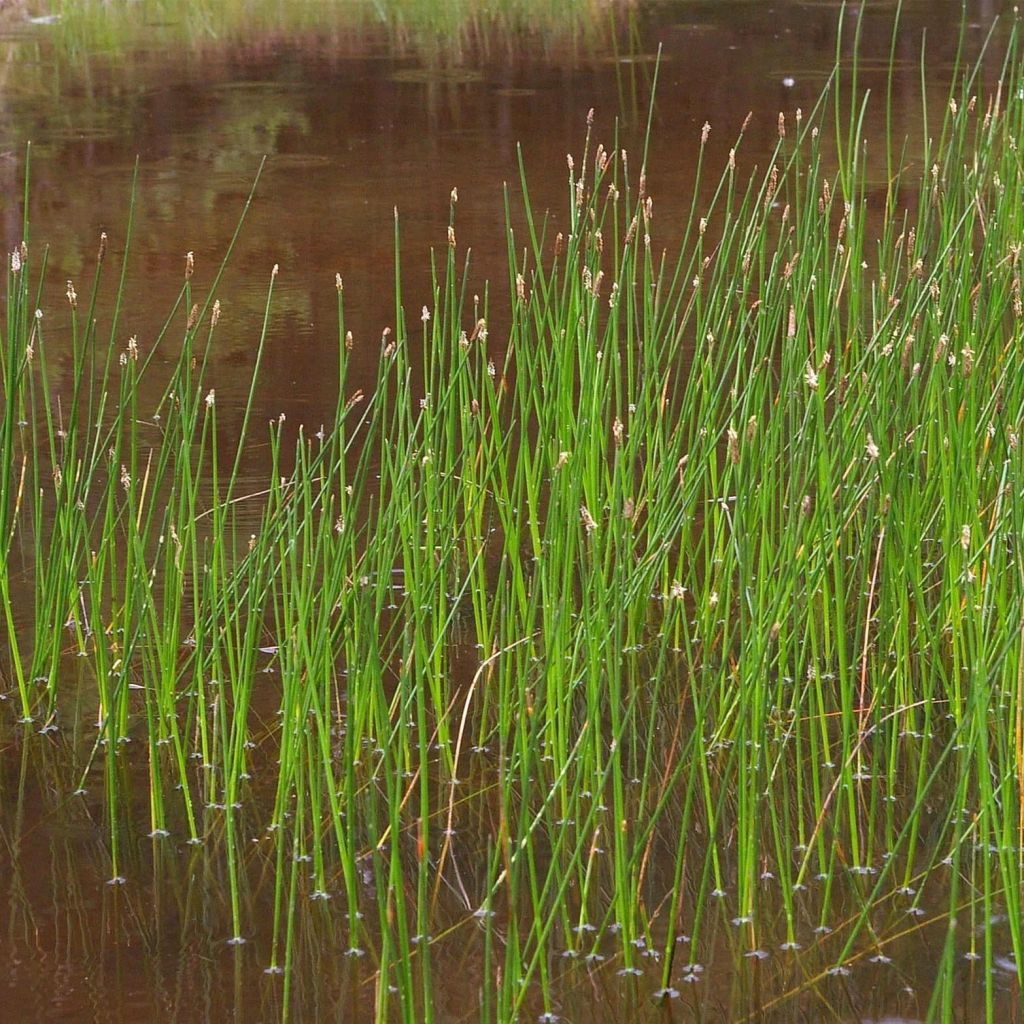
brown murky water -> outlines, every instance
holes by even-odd
[[[595,108],[595,138],[639,152],[658,47],[663,47],[649,163],[661,242],[667,245],[691,198],[701,125],[712,125],[710,160],[720,166],[749,111],[753,114],[741,150],[748,168],[764,161],[775,141],[778,112],[810,111],[834,61],[838,20],[862,21],[865,84],[883,85],[895,5],[779,2],[641,3],[604,12],[602,23],[567,40],[552,32],[508,39],[483,27],[455,53],[430,54],[380,30],[354,28],[330,13],[231,42],[183,35],[175,25],[144,26],[132,45],[73,52],[59,42],[61,26],[10,24],[0,36],[0,225],[7,250],[21,239],[20,191],[26,143],[32,141],[32,237],[50,244],[49,287],[60,297],[67,278],[86,280],[103,230],[116,253],[123,245],[132,177],[138,165],[137,219],[122,334],[151,344],[180,286],[185,251],[195,251],[199,291],[209,286],[263,157],[267,162],[240,243],[218,291],[226,315],[211,376],[221,406],[242,401],[272,265],[281,267],[258,414],[315,426],[334,407],[335,272],[344,277],[347,320],[367,361],[353,370],[353,388],[373,380],[381,330],[393,322],[394,208],[400,216],[404,300],[411,311],[430,299],[429,251],[445,242],[450,190],[457,186],[459,242],[473,246],[473,287],[506,287],[503,184],[517,197],[519,146],[536,208],[550,207],[556,231],[565,187],[565,155],[581,147],[588,108]],[[141,834],[126,838],[132,885],[109,887],[102,807],[72,807],[65,795],[77,787],[57,744],[0,754],[0,1022],[272,1021],[280,1018],[283,995],[277,980],[263,976],[258,938],[241,952],[225,947],[225,887],[217,859],[202,850],[155,846]],[[780,1008],[766,1008],[764,995],[792,986],[791,966],[751,961],[744,970],[685,987],[683,998],[659,1009],[632,979],[581,972],[577,994],[565,1003],[565,1018],[576,1021],[686,1020],[923,1021],[942,931],[941,922],[892,950],[899,970],[868,964],[857,977],[828,979]],[[372,965],[341,957],[327,919],[311,914],[298,938],[291,1020],[360,1021],[372,1017]],[[943,86],[958,44],[960,3],[910,0],[897,43],[896,135],[919,133],[919,56],[922,30],[928,28],[928,81]],[[480,968],[458,940],[434,953],[442,1021],[474,1020]],[[966,49],[977,51],[1001,6],[992,0],[971,0]],[[1008,1021],[1022,1019],[1011,968],[998,985]],[[966,978],[961,1020],[971,1020],[982,979]]]

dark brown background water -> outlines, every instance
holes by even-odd
[[[272,265],[281,265],[258,414],[316,425],[334,407],[335,272],[344,276],[348,322],[366,359],[355,368],[354,388],[373,379],[382,328],[396,322],[393,295],[394,208],[400,214],[405,300],[411,321],[429,300],[429,248],[444,245],[450,190],[458,186],[458,242],[473,249],[473,283],[480,293],[489,277],[498,297],[507,289],[503,184],[517,197],[519,145],[537,209],[549,208],[556,231],[564,198],[566,153],[580,151],[588,108],[596,110],[595,138],[611,145],[615,132],[638,156],[658,46],[663,47],[649,163],[659,242],[670,247],[692,196],[700,126],[712,125],[709,160],[717,175],[748,111],[753,113],[740,156],[746,166],[763,165],[775,143],[778,112],[811,111],[834,60],[840,19],[846,19],[846,57],[861,20],[864,83],[883,90],[895,5],[778,2],[660,3],[596,7],[595,24],[509,35],[481,20],[461,41],[413,38],[347,19],[346,7],[306,9],[301,23],[214,38],[172,24],[147,25],[140,6],[136,31],[113,43],[99,36],[73,50],[61,25],[25,26],[15,15],[0,38],[0,223],[6,250],[21,240],[20,192],[26,143],[32,142],[31,238],[51,245],[46,325],[57,351],[64,336],[65,280],[86,286],[101,230],[109,233],[112,257],[123,251],[131,180],[138,160],[137,221],[119,343],[134,333],[147,351],[180,288],[185,251],[195,251],[199,292],[208,289],[262,159],[268,159],[241,241],[217,293],[225,312],[211,376],[220,404],[239,404],[245,394]],[[71,810],[62,794],[75,788],[57,749],[0,753],[0,904],[0,1021],[270,1021],[279,1017],[281,992],[254,953],[225,948],[223,885],[214,859],[174,848],[154,856],[140,836],[129,886],[108,887],[102,822]],[[745,1005],[758,1020],[922,1020],[935,950],[917,938],[908,942],[899,975],[871,971],[795,1001],[784,1017],[757,1014],[762,968],[703,987],[662,1012],[620,978],[582,985],[572,1020],[722,1020],[728,1006]],[[938,89],[948,78],[960,30],[959,2],[910,0],[897,39],[896,133],[921,137],[919,54],[927,28],[926,79]],[[294,1020],[366,1020],[371,1012],[370,967],[342,959],[314,922],[305,936]],[[473,1020],[478,979],[473,963],[454,958],[434,968],[445,975],[443,1020]],[[977,52],[1001,7],[995,0],[971,0],[965,32],[968,51]],[[875,106],[868,121],[869,161],[884,188],[881,109]]]
[[[429,300],[429,248],[444,243],[450,190],[459,187],[458,242],[472,248],[477,290],[489,279],[506,289],[503,182],[517,183],[517,147],[521,145],[535,206],[550,209],[556,231],[562,211],[566,153],[581,151],[588,108],[596,110],[595,138],[611,146],[617,120],[637,166],[657,48],[663,46],[648,184],[657,202],[658,241],[670,247],[691,195],[699,134],[705,120],[712,126],[709,166],[716,178],[746,114],[754,113],[740,152],[745,165],[764,164],[775,140],[778,111],[811,110],[835,58],[839,3],[670,3],[606,7],[584,37],[566,40],[554,33],[509,40],[480,31],[454,54],[396,52],[395,40],[380,31],[343,30],[344,16],[323,11],[322,28],[301,27],[219,43],[208,38],[183,40],[172,24],[141,29],[138,47],[83,55],[88,72],[77,77],[54,39],[61,27],[43,26],[6,45],[6,86],[0,96],[0,173],[4,187],[3,242],[9,250],[21,237],[18,189],[26,142],[32,140],[32,237],[49,244],[54,317],[60,317],[66,277],[84,288],[103,229],[115,254],[123,244],[134,161],[139,160],[139,204],[122,341],[136,332],[145,351],[180,285],[185,251],[195,250],[200,294],[212,279],[263,156],[268,162],[238,250],[218,294],[226,313],[212,382],[222,400],[242,395],[271,268],[280,265],[262,411],[316,422],[333,404],[333,355],[336,333],[334,273],[343,274],[349,325],[367,356],[362,384],[371,378],[382,328],[393,323],[393,210],[401,216],[406,304],[412,321]],[[959,33],[960,3],[932,0],[907,4],[898,44],[897,132],[920,136],[918,67],[923,29],[928,28],[928,77],[938,86],[947,76]],[[862,27],[868,70],[888,56],[895,5],[867,4]],[[967,28],[968,45],[979,46],[1000,7],[994,0],[975,0]],[[844,14],[848,52],[861,8],[852,4]],[[876,105],[867,133],[880,139],[882,110]],[[867,71],[866,83],[884,89],[882,71]],[[880,186],[885,175],[880,144],[874,155]]]

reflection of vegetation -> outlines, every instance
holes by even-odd
[[[376,1020],[432,1021],[455,982],[464,1008],[490,1024],[562,1017],[595,978],[665,1000],[702,977],[735,981],[690,988],[704,1018],[806,1019],[818,1000],[847,1000],[845,973],[882,969],[933,925],[938,954],[916,972],[931,995],[930,1021],[952,1022],[962,1007],[993,1024],[1013,1012],[1024,955],[1021,879],[1024,748],[1024,480],[1023,226],[1024,67],[1014,33],[1002,82],[989,101],[969,72],[954,79],[921,176],[899,165],[900,140],[886,139],[887,188],[871,211],[860,117],[781,119],[767,171],[745,182],[730,155],[712,176],[703,134],[696,190],[677,263],[661,259],[644,170],[591,141],[571,165],[565,231],[553,239],[526,203],[522,236],[509,229],[507,331],[466,288],[454,211],[428,307],[406,311],[396,282],[393,326],[381,338],[373,387],[354,392],[341,280],[337,286],[337,409],[315,437],[251,424],[252,391],[236,425],[208,379],[213,351],[236,327],[197,293],[191,257],[162,342],[99,334],[94,299],[114,256],[98,256],[94,287],[67,285],[73,373],[55,378],[50,316],[36,317],[35,246],[9,253],[0,379],[0,602],[9,688],[3,749],[21,757],[16,815],[6,845],[24,858],[27,783],[84,801],[112,901],[142,881],[150,837],[153,874],[189,862],[198,874],[153,885],[203,909],[181,925],[207,955],[219,938],[248,939],[271,970],[285,975],[273,1013],[310,1020],[301,982],[329,949],[332,977],[362,970]],[[11,879],[10,918],[27,934],[33,908],[23,872]],[[240,472],[250,445],[269,437],[271,467],[256,485]],[[273,271],[253,356],[259,375],[280,285]],[[839,174],[827,181],[820,130],[834,138]]]
[[[56,5],[61,21],[51,28],[62,52],[77,60],[100,51],[112,56],[136,48],[168,45],[199,51],[211,43],[235,42],[247,46],[262,46],[291,38],[320,36],[338,53],[377,40],[391,53],[406,54],[433,61],[458,62],[469,56],[499,56],[505,49],[553,50],[567,56],[606,31],[610,11],[628,6],[630,0],[502,0],[484,5],[474,0],[295,0],[285,3],[275,0],[146,0],[140,3],[109,3],[104,0],[64,0]]]

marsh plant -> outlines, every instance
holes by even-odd
[[[1022,314],[1024,80],[1015,25],[995,81],[962,67],[942,100],[927,98],[919,139],[884,139],[887,183],[870,194],[862,121],[868,103],[852,66],[839,63],[816,110],[779,118],[771,162],[742,172],[745,124],[711,167],[713,125],[697,135],[699,178],[683,231],[661,241],[644,156],[591,136],[567,162],[565,211],[557,231],[531,207],[525,176],[507,199],[508,281],[473,295],[454,191],[427,305],[408,310],[396,271],[393,319],[378,338],[352,338],[338,278],[337,408],[323,426],[256,422],[253,411],[279,270],[268,272],[264,331],[253,340],[253,381],[243,409],[222,409],[207,364],[222,335],[237,330],[218,305],[219,274],[184,257],[180,296],[156,339],[126,338],[122,323],[133,216],[116,248],[101,239],[92,282],[68,282],[65,310],[38,310],[46,250],[29,236],[7,258],[0,426],[0,612],[5,624],[6,742],[24,750],[57,744],[65,769],[47,793],[86,802],[105,833],[106,874],[131,889],[138,833],[160,849],[201,850],[223,893],[223,940],[258,954],[288,1018],[295,983],[314,947],[361,970],[375,1020],[438,1020],[438,958],[471,957],[474,1020],[568,1019],[587,978],[679,1005],[742,1005],[756,976],[761,1019],[778,1019],[807,1000],[836,1001],[857,972],[897,970],[899,953],[927,940],[933,959],[915,1014],[930,1021],[1006,1020],[1019,999],[1024,743],[1024,368]],[[353,390],[348,366],[372,347],[379,366],[373,389]],[[246,465],[256,444],[268,444],[261,480]],[[59,359],[51,338],[66,319],[70,338]]]

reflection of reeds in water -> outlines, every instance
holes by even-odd
[[[98,327],[92,311],[112,257],[98,258],[95,284],[67,286],[75,374],[58,395],[46,347],[51,315],[36,316],[35,243],[9,256],[0,422],[0,609],[7,627],[8,745],[30,763],[43,745],[62,743],[50,792],[91,806],[107,875],[128,895],[148,863],[203,862],[208,934],[269,966],[275,1004],[302,1020],[311,964],[332,941],[335,969],[353,971],[376,1019],[440,1020],[451,976],[463,979],[483,1021],[586,1014],[584,981],[595,977],[629,1000],[648,990],[774,1021],[805,1013],[811,999],[846,1000],[848,974],[866,979],[860,1017],[885,1017],[907,971],[930,991],[932,1020],[952,1021],[958,999],[997,1022],[1017,992],[1001,965],[1020,963],[1024,737],[1020,324],[1024,101],[1015,31],[1000,88],[982,96],[969,72],[957,76],[921,181],[898,169],[869,235],[864,158],[856,119],[779,118],[777,148],[766,172],[746,182],[732,152],[720,173],[704,166],[709,126],[699,136],[700,176],[718,175],[711,204],[692,208],[677,262],[655,249],[656,211],[640,162],[591,141],[567,169],[567,228],[554,238],[526,200],[521,233],[508,232],[508,333],[492,336],[491,298],[467,295],[455,214],[436,262],[432,303],[407,317],[399,280],[373,391],[353,393],[347,379],[352,349],[338,280],[338,402],[334,422],[286,447],[283,422],[269,425],[272,466],[262,487],[241,487],[242,453],[265,429],[249,421],[277,284],[274,268],[239,437],[225,439],[208,357],[233,326],[194,290],[204,269],[191,262],[157,350]],[[171,366],[156,408],[139,399],[166,349]],[[825,167],[820,131],[834,135],[839,167]]]
[[[321,40],[323,50],[339,55],[361,55],[379,48],[395,56],[417,57],[431,66],[520,56],[570,59],[584,55],[594,46],[604,50],[609,30],[633,4],[627,0],[505,0],[484,6],[471,0],[361,0],[354,2],[325,2],[302,0],[284,5],[273,0],[179,3],[174,0],[161,0],[143,5],[109,4],[99,0],[57,4],[61,20],[48,28],[59,50],[79,61],[99,51],[106,57],[159,43],[188,52],[231,43],[250,49],[271,49],[286,42]]]

